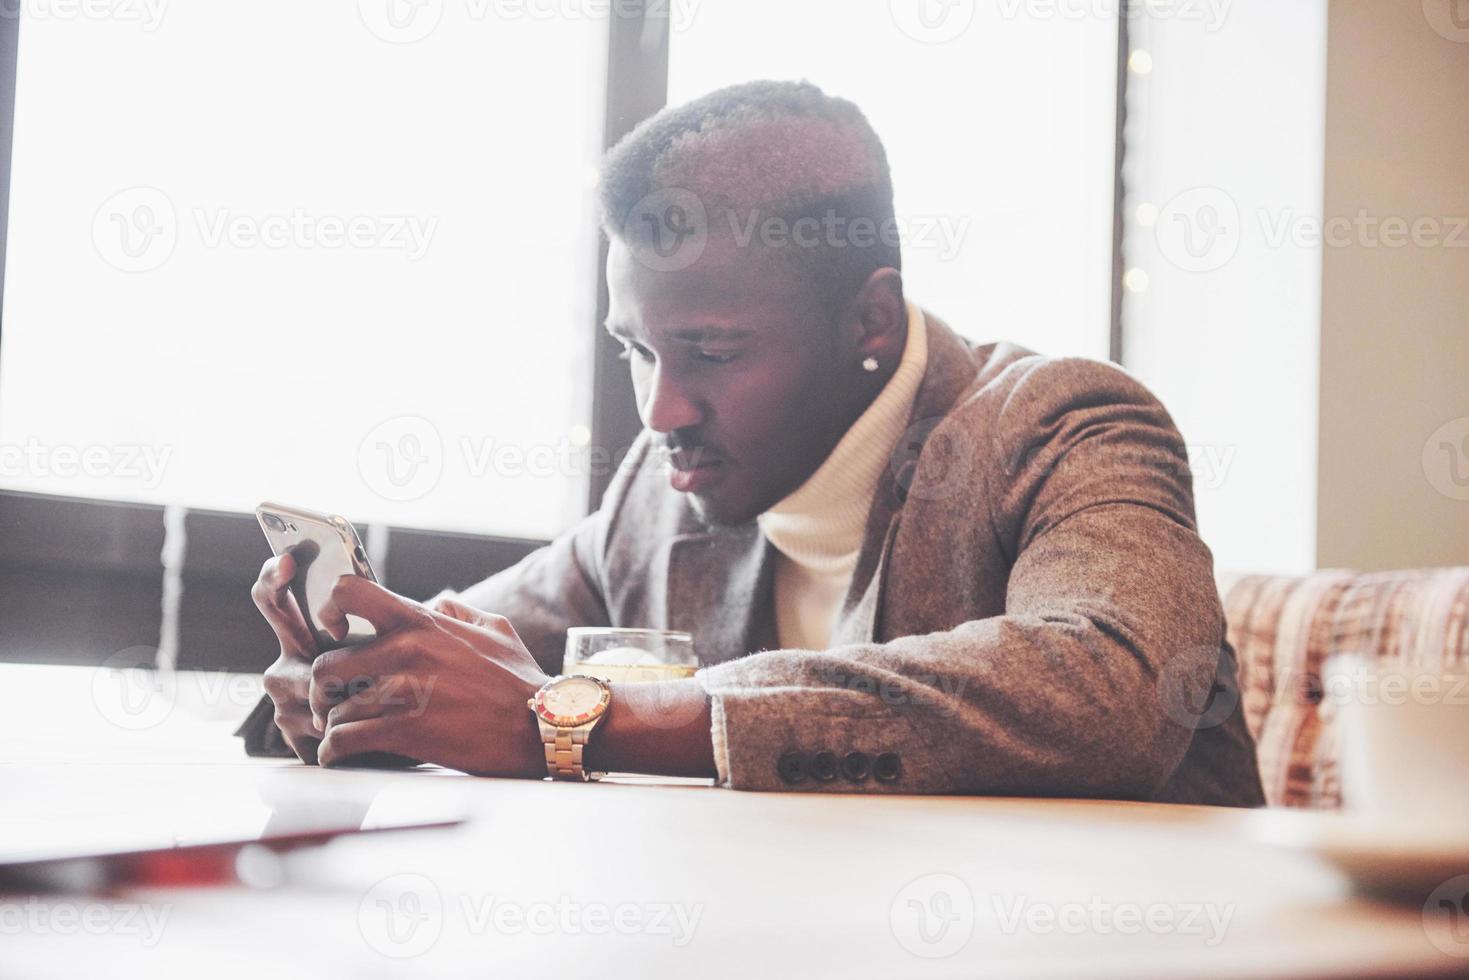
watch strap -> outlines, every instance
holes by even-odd
[[[545,750],[546,763],[549,776],[556,779],[589,781],[592,775],[584,768],[583,755],[589,732],[596,722],[574,728],[559,728],[540,719],[540,728]]]

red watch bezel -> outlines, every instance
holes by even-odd
[[[610,686],[604,679],[584,674],[560,675],[549,680],[537,691],[532,700],[532,709],[537,717],[558,728],[575,728],[587,724],[603,715],[610,704]],[[599,701],[589,711],[576,716],[560,715],[551,712],[545,705],[544,696],[553,686],[572,679],[582,679],[589,680],[596,684],[600,690]]]

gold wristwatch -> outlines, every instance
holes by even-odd
[[[606,712],[610,703],[611,689],[607,683],[598,678],[582,675],[554,677],[545,684],[526,703],[536,717],[544,744],[548,774],[555,779],[589,780],[593,776],[583,766],[583,752],[591,732]]]

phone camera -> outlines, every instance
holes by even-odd
[[[277,516],[270,514],[264,514],[262,517],[266,527],[273,531],[280,532],[285,532],[287,528],[284,522]]]

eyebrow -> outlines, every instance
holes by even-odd
[[[699,342],[709,340],[738,340],[745,339],[753,335],[755,331],[748,328],[707,325],[705,326],[682,328],[670,332],[670,336],[674,339],[689,342]]]
[[[721,340],[726,341],[746,339],[757,332],[753,329],[742,327],[730,327],[714,325],[699,326],[680,328],[672,331],[667,335],[674,340],[692,343],[697,343],[712,340]],[[625,339],[632,339],[632,334],[625,326],[608,321],[604,323],[604,328],[615,337]]]

